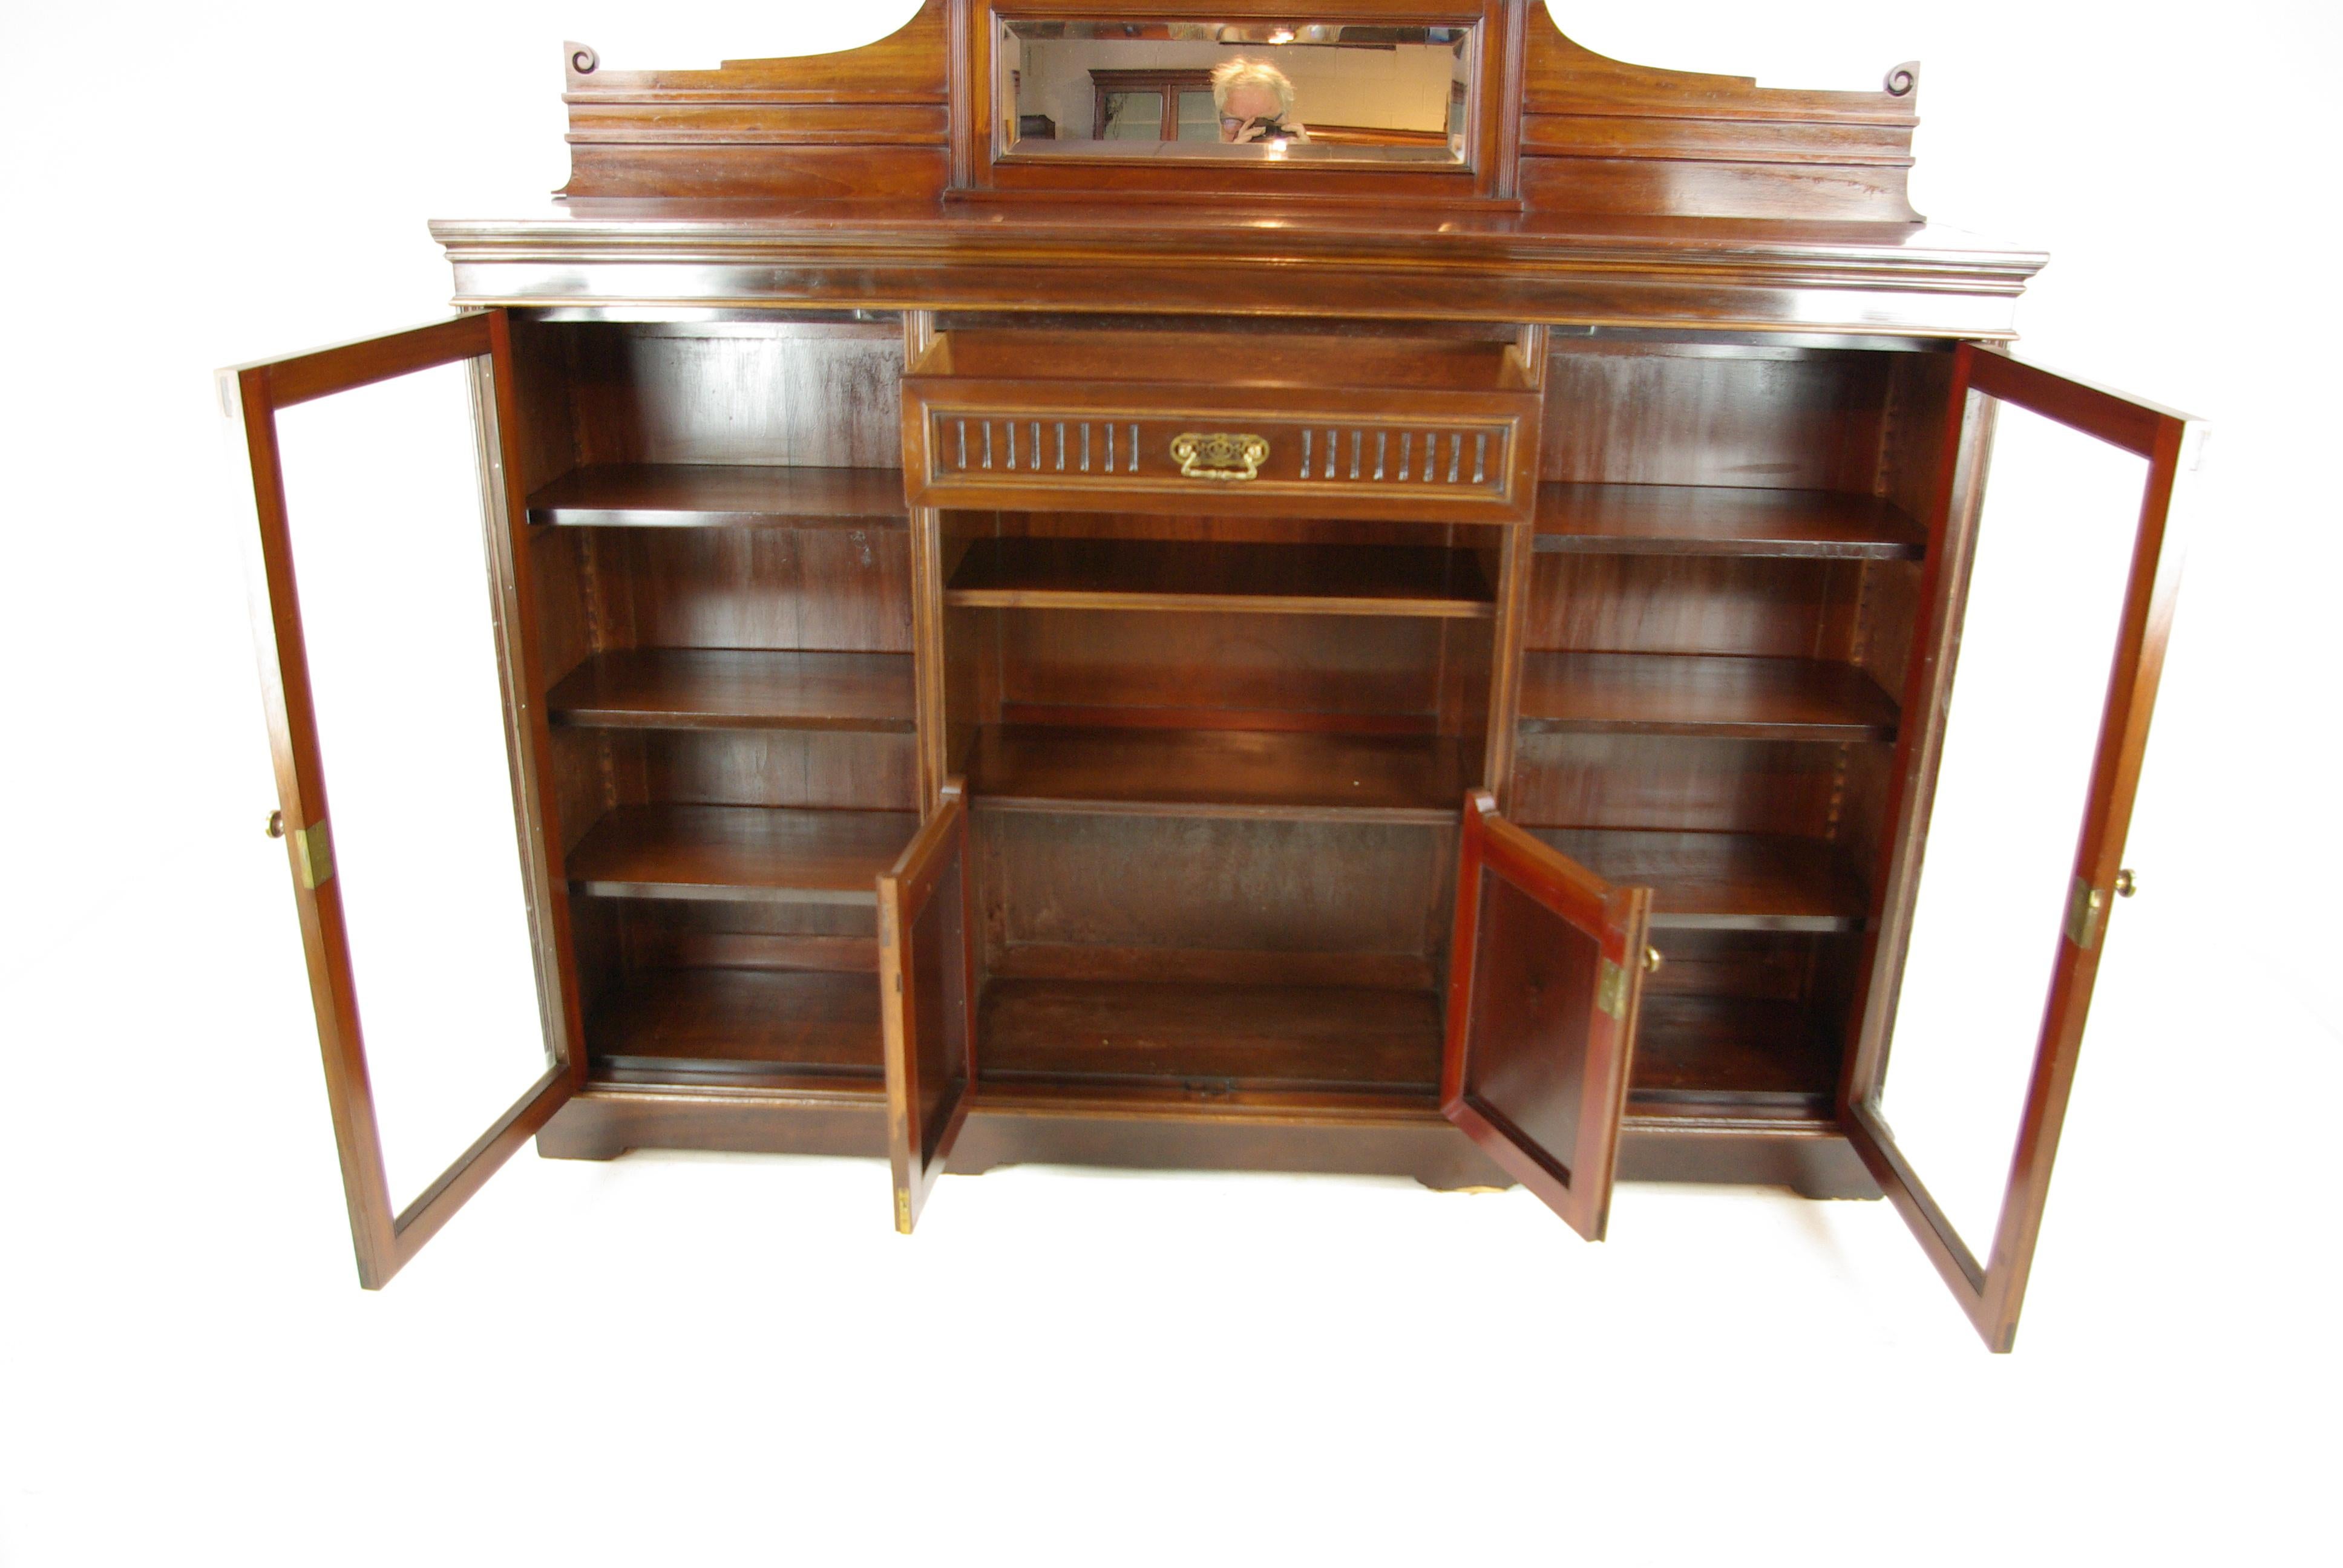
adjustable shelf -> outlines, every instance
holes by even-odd
[[[574,891],[597,896],[766,901],[782,898],[801,902],[875,904],[877,877],[891,867],[919,829],[917,813],[746,807],[661,805],[617,808],[602,816],[567,858],[567,872]]]
[[[1571,652],[1531,652],[1523,656],[1520,704],[1521,729],[1534,732],[1597,732],[1836,741],[1873,741],[1893,739],[1897,720],[1897,704],[1865,672],[1853,665],[1795,658]]]
[[[1594,829],[1536,829],[1534,835],[1610,882],[1653,887],[1652,929],[1833,932],[1862,930],[1869,912],[1866,891],[1836,846],[1826,841],[1778,835]]]
[[[1548,482],[1538,487],[1535,548],[1540,552],[1915,559],[1926,553],[1926,531],[1906,514],[1885,500],[1835,492],[1718,487]]]
[[[944,594],[946,604],[963,607],[1240,611],[1333,615],[1384,615],[1484,619],[1493,615],[1493,595],[1477,557],[1466,550],[1397,546],[1331,546],[1040,538],[978,539],[964,556]]]
[[[1133,1086],[1173,1082],[1215,1088],[1305,1089],[1428,1095],[1438,1088],[1443,1028],[1437,992],[1322,987],[1041,980],[993,980],[980,998],[979,1077],[985,1085],[1044,1083]]]
[[[966,767],[973,805],[983,807],[1298,818],[1323,817],[1452,824],[1459,815],[1466,779],[1463,749],[1455,739],[1438,736],[997,724],[980,728]]]
[[[1791,1001],[1647,991],[1642,1002],[1630,1082],[1631,1097],[1646,1101],[1709,1098],[1782,1097],[1825,1102],[1835,1095],[1840,1047],[1818,1028],[1816,1018],[1805,1004]]]
[[[529,497],[528,520],[534,525],[563,527],[685,527],[906,528],[909,515],[900,469],[724,465],[595,465],[576,468]]]
[[[884,1092],[880,993],[871,973],[728,969],[675,969],[635,972],[589,1013],[587,1028],[588,1051],[597,1078],[619,1082],[730,1082],[745,1086],[788,1078],[835,1080],[838,1089],[874,1095]]]
[[[578,727],[637,729],[782,729],[911,733],[916,729],[912,656],[902,654],[658,648],[598,653],[558,682],[548,699],[553,723]]]

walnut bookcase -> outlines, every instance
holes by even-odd
[[[256,483],[264,672],[363,1282],[381,1284],[520,1141],[578,1159],[654,1146],[860,1154],[892,1161],[896,1223],[910,1230],[941,1174],[1021,1161],[1405,1173],[1442,1188],[1523,1181],[1582,1234],[1602,1235],[1614,1178],[1742,1181],[1895,1201],[1990,1344],[2011,1342],[2120,851],[2174,588],[2165,529],[2188,422],[2008,358],[2008,303],[2042,258],[1926,227],[1903,202],[1914,77],[1877,94],[1786,94],[1603,62],[1511,0],[1457,7],[1481,54],[1468,157],[1454,173],[988,161],[990,4],[938,0],[896,37],[844,56],[625,75],[569,50],[575,175],[553,217],[441,224],[466,314],[440,327],[224,374]],[[450,361],[471,364],[549,1070],[420,1201],[394,1214],[384,1181],[327,819],[277,449],[277,408]],[[1962,1240],[1878,1114],[1996,407],[2013,404],[2145,459],[2148,477],[2066,925],[1999,1228],[1981,1250]],[[817,112],[849,104],[874,132],[858,145]],[[1376,20],[1403,8],[1357,2],[1319,11]]]

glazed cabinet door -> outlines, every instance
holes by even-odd
[[[585,1069],[552,804],[539,788],[550,773],[540,670],[534,668],[524,516],[503,481],[516,467],[508,320],[491,312],[220,374],[222,399],[253,487],[252,604],[279,802],[267,825],[287,853],[360,1280],[369,1289],[383,1285],[577,1088]]]
[[[1587,1240],[1601,1240],[1606,1225],[1647,948],[1651,890],[1612,885],[1497,815],[1492,795],[1468,795],[1463,819],[1442,1081],[1442,1108],[1447,1118]]]
[[[1885,783],[1897,831],[1881,849],[1885,909],[1874,938],[1861,1033],[1843,1092],[1853,1141],[1992,1350],[2010,1349],[2037,1240],[2088,1008],[2116,900],[2134,890],[2123,853],[2177,587],[2180,555],[2173,500],[2193,462],[2197,427],[2187,417],[1965,344],[1954,355],[1947,448],[1921,602],[1936,607],[1911,664],[1903,709],[1909,716]]]
[[[935,1178],[944,1172],[974,1087],[975,970],[965,784],[954,777],[942,789],[940,808],[879,882],[880,974],[889,1133],[896,1229],[910,1234]]]

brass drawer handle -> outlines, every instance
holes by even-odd
[[[1170,448],[1183,477],[1241,482],[1256,477],[1270,451],[1269,442],[1259,435],[1223,433],[1182,433],[1172,438]]]

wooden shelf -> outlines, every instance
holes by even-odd
[[[1884,500],[1834,492],[1716,487],[1549,483],[1539,487],[1535,544],[1541,552],[1622,553],[1897,559],[1916,559],[1926,552],[1926,532],[1907,515]]]
[[[1443,1026],[1437,992],[1319,987],[996,979],[988,984],[980,1001],[979,1077],[987,1085],[1041,1081],[1128,1085],[1202,1081],[1205,1088],[1311,1089],[1426,1095],[1438,1086]]]
[[[1538,829],[1534,835],[1611,882],[1651,887],[1654,891],[1651,924],[1654,930],[1698,929],[1794,931],[1850,931],[1864,928],[1869,903],[1863,883],[1847,867],[1838,848],[1825,841],[1785,836],[1688,832]]]
[[[973,805],[1001,808],[1097,809],[1241,816],[1364,818],[1442,823],[1457,819],[1465,786],[1463,750],[1453,738],[1402,735],[1023,725],[1001,725],[980,729],[967,768]]]
[[[880,995],[875,977],[869,973],[725,969],[681,969],[647,971],[632,976],[589,1013],[586,1040],[596,1077],[615,1081],[735,1081],[749,1083],[782,1077],[832,1079],[869,1095],[884,1092]]]
[[[1041,538],[975,540],[960,564],[944,595],[946,604],[967,607],[1141,610],[1196,610],[1484,618],[1493,615],[1493,596],[1476,556],[1463,550],[1402,546],[1334,546]]]
[[[912,656],[906,654],[810,652],[672,648],[616,651],[594,655],[557,683],[548,698],[553,723],[581,727],[661,729],[795,729],[912,733],[916,728]]]
[[[1893,739],[1897,719],[1897,705],[1865,671],[1852,665],[1795,658],[1572,652],[1525,653],[1520,701],[1521,725],[1524,730],[1687,735],[1755,739],[1869,741]]]
[[[896,468],[833,468],[737,465],[592,465],[576,469],[533,493],[528,504],[531,524],[567,527],[688,527],[905,528],[910,518],[901,473]]]
[[[1820,1033],[1807,1007],[1798,1002],[1647,991],[1642,1002],[1631,1072],[1630,1095],[1644,1101],[1706,1098],[1787,1097],[1825,1102],[1835,1096],[1839,1062],[1839,1048]]]
[[[574,891],[603,896],[764,901],[785,897],[800,902],[875,904],[875,878],[890,867],[918,829],[916,813],[712,806],[620,807],[605,814],[568,855],[566,869]]]

